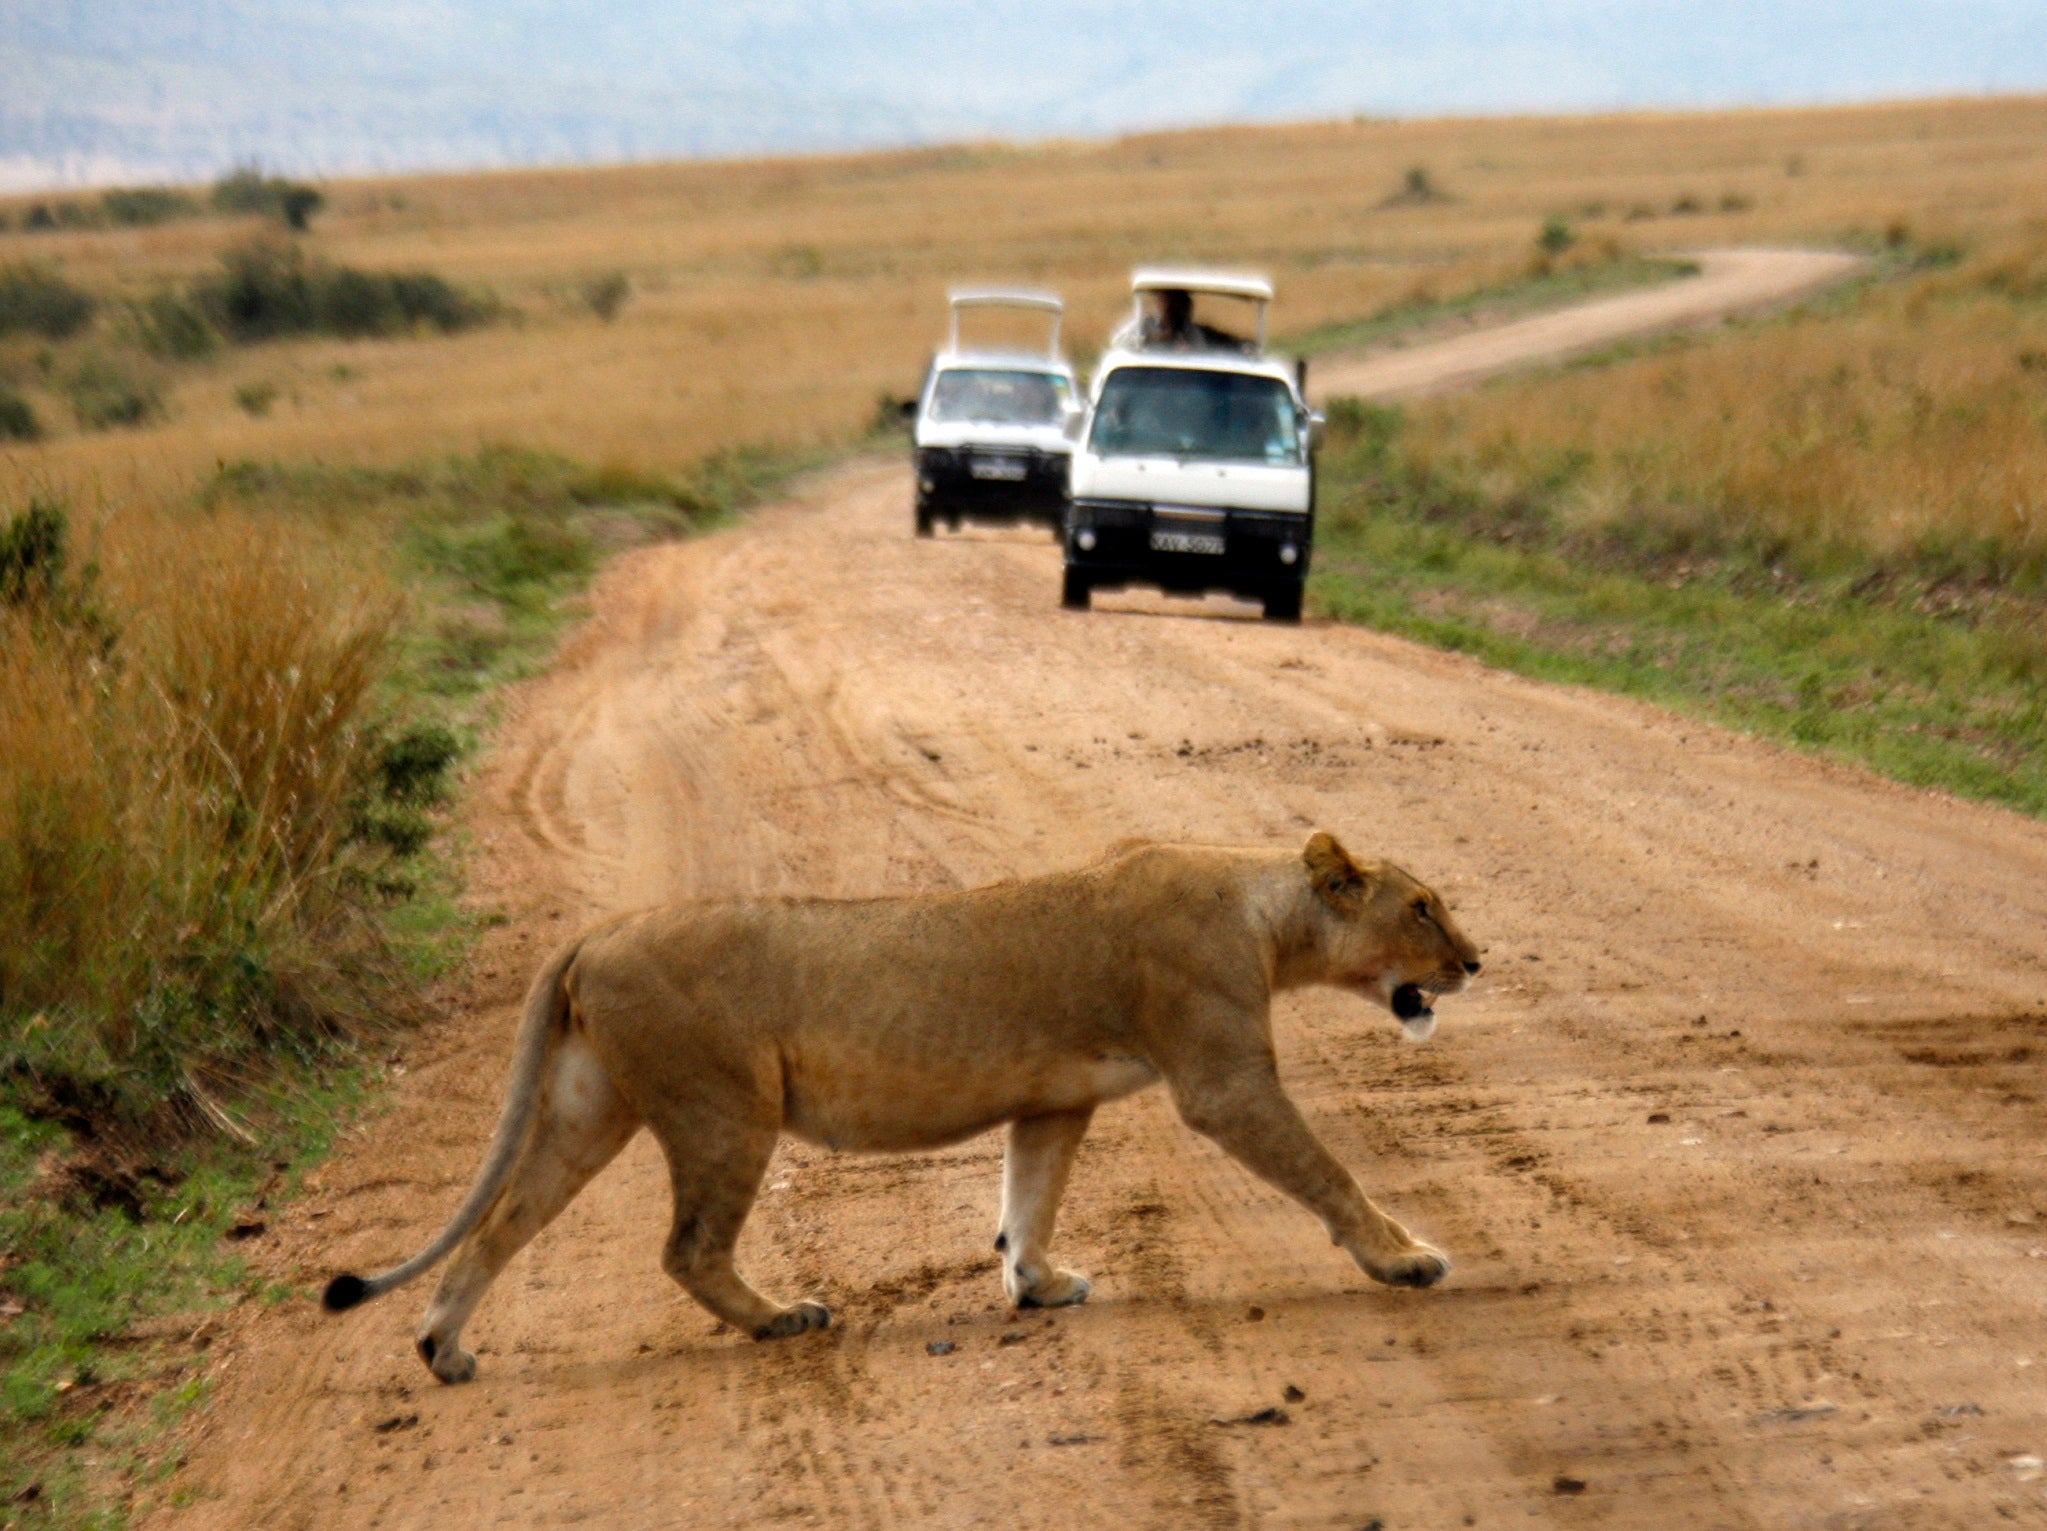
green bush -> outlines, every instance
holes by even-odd
[[[170,359],[193,359],[211,354],[219,346],[219,336],[202,307],[190,297],[171,289],[163,289],[131,306],[131,320],[138,343],[151,354]]]
[[[63,340],[77,333],[91,320],[97,305],[92,295],[71,283],[50,268],[36,264],[22,263],[0,268],[0,336],[16,333],[35,333],[52,340]]]
[[[225,253],[220,275],[196,285],[190,296],[213,325],[235,342],[250,343],[293,335],[321,333],[348,338],[388,337],[426,326],[449,334],[487,321],[491,311],[487,303],[429,272],[369,272],[308,259],[297,247],[258,243]]]
[[[587,278],[580,284],[579,295],[582,304],[595,316],[608,323],[614,321],[631,294],[630,280],[624,271],[612,271]]]
[[[255,381],[238,386],[233,393],[234,403],[253,418],[261,418],[267,415],[279,393],[277,385],[268,381]]]
[[[162,391],[155,379],[139,372],[117,358],[96,354],[87,356],[64,382],[64,389],[81,426],[94,430],[141,425],[163,413]]]
[[[41,434],[40,424],[28,400],[4,386],[0,386],[0,440],[31,441],[38,439]]]
[[[250,213],[277,218],[292,230],[303,231],[308,228],[312,215],[324,205],[324,196],[315,186],[278,177],[265,177],[259,168],[252,166],[235,170],[216,183],[210,196],[215,210],[230,213]]]
[[[188,194],[170,188],[156,187],[110,189],[100,195],[100,207],[108,220],[118,225],[139,227],[152,226],[197,213],[200,205]]]
[[[1536,243],[1540,251],[1547,256],[1560,255],[1572,248],[1577,242],[1575,233],[1565,219],[1552,217],[1546,221],[1539,232]]]

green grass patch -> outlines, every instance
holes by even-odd
[[[1409,450],[1402,414],[1353,404],[1334,414],[1311,599],[1324,614],[1420,639],[1526,675],[1617,690],[1776,740],[1858,763],[1901,780],[2047,814],[2047,606],[2013,588],[1958,587],[1936,567],[1907,570],[1843,548],[1792,563],[1767,541],[1693,537],[1658,525],[1581,527],[1559,508],[1584,464],[1567,454],[1514,470]]]

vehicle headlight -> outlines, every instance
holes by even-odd
[[[1092,551],[1095,547],[1097,542],[1096,534],[1092,528],[1083,527],[1076,532],[1074,540],[1077,547],[1084,552]]]
[[[1293,543],[1286,543],[1281,546],[1278,553],[1279,560],[1283,564],[1291,566],[1299,559],[1299,549]]]

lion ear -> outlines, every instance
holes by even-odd
[[[1336,838],[1327,832],[1317,831],[1304,847],[1303,860],[1311,885],[1323,900],[1338,909],[1354,908],[1362,898],[1369,880],[1366,871],[1356,863]]]

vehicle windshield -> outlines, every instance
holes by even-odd
[[[1090,445],[1095,454],[1208,459],[1294,465],[1302,461],[1299,420],[1291,392],[1282,381],[1270,377],[1180,368],[1124,367],[1113,372],[1105,382],[1096,408]]]
[[[1021,425],[1057,425],[1063,420],[1068,394],[1067,381],[1058,375],[1026,370],[951,368],[938,373],[925,414],[933,422]]]

